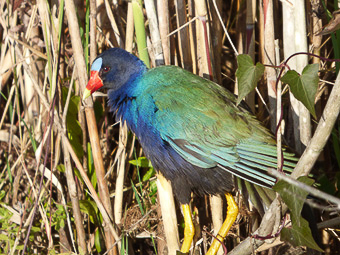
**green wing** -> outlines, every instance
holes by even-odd
[[[216,84],[177,67],[171,66],[166,66],[150,70],[144,78],[146,86],[144,92],[151,96],[157,109],[151,121],[153,126],[158,130],[163,140],[167,141],[175,151],[190,163],[203,168],[210,168],[218,166],[241,178],[260,185],[270,187],[275,184],[275,178],[267,174],[267,167],[276,168],[276,145],[272,135],[254,116],[241,106],[235,106],[236,99],[233,94]],[[295,164],[287,161],[285,165],[285,170],[290,170]],[[285,153],[286,159],[293,159],[293,155]],[[155,76],[153,70],[157,71]]]

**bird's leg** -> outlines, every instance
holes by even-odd
[[[192,220],[191,211],[189,205],[190,204],[181,204],[184,218],[185,225],[184,232],[184,240],[181,248],[181,252],[184,253],[188,253],[194,236],[195,231],[194,226]]]
[[[239,211],[238,206],[235,201],[233,197],[230,193],[226,193],[227,205],[227,216],[219,231],[217,236],[215,238],[206,255],[215,255],[217,252],[221,244],[220,241],[222,242],[226,236],[229,231],[231,227],[235,221]]]

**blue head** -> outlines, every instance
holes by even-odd
[[[91,76],[83,96],[84,99],[97,90],[101,88],[105,88],[109,90],[109,92],[118,90],[124,86],[129,84],[139,76],[143,74],[147,69],[144,63],[139,59],[135,56],[120,48],[112,48],[105,51],[96,58],[93,62],[91,68]]]

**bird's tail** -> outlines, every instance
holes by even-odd
[[[262,187],[244,180],[237,178],[236,182],[239,189],[240,190],[244,200],[244,203],[250,211],[250,204],[254,207],[261,217],[263,219],[264,214],[269,207],[271,203],[272,203],[276,196],[276,192],[273,190],[268,188]],[[308,203],[305,203],[301,212],[301,216],[307,221],[311,230],[312,235],[317,244],[321,247],[321,241],[317,226],[317,220],[314,215],[314,211]]]
[[[271,189],[264,187],[262,187],[244,180],[239,178],[236,178],[235,183],[237,183],[238,189],[241,193],[243,197],[245,204],[250,211],[250,203],[252,204],[261,216],[262,217],[267,209],[268,209],[271,203],[272,203],[276,196],[276,192]]]

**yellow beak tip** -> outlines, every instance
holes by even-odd
[[[85,88],[83,95],[83,100],[84,100],[90,96],[91,95],[91,91],[89,89]]]

